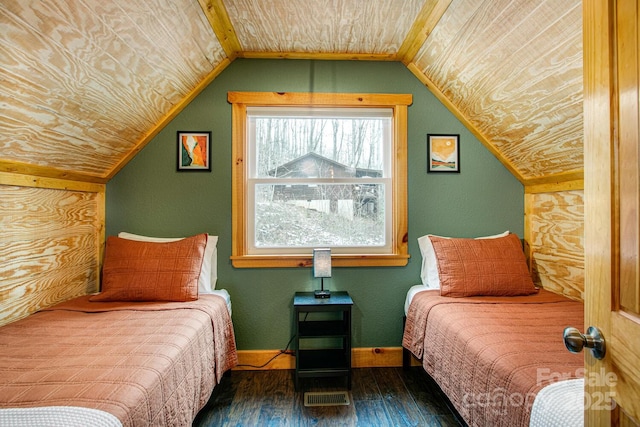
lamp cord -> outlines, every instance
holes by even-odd
[[[291,353],[287,353],[287,351],[292,342],[297,335],[295,333],[290,339],[286,345],[284,349],[282,349],[275,355],[268,360],[268,361],[261,365],[241,364],[235,365],[241,367],[250,367],[258,369],[263,368],[269,364],[278,357],[284,354],[288,354],[292,356],[295,354]],[[306,321],[309,312],[307,312],[304,317],[303,321]]]

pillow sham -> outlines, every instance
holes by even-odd
[[[538,292],[531,277],[522,248],[520,240],[514,233],[504,237],[492,239],[450,239],[434,237],[430,237],[437,260],[440,280],[440,292],[442,296],[456,297],[479,296],[510,296],[529,295]]]
[[[102,291],[90,297],[90,301],[193,301],[198,299],[198,279],[201,270],[207,239],[207,234],[200,234],[192,237],[166,243],[135,241],[112,236],[107,239],[103,268]]]
[[[440,282],[437,263],[430,237],[437,237],[450,239],[451,237],[438,236],[429,234],[418,238],[418,242],[422,257],[421,280],[424,286],[433,289],[440,289]],[[478,237],[475,239],[492,239],[504,237],[510,234],[508,230],[500,234]]]
[[[218,236],[207,235],[207,241],[201,271],[198,282],[198,290],[199,294],[208,294],[215,290],[217,282],[217,248]],[[146,236],[125,232],[120,232],[117,237],[132,240],[151,242],[173,242],[185,238],[175,238],[153,237]]]

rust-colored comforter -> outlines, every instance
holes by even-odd
[[[87,297],[81,297],[61,304],[0,328],[0,407],[71,406],[94,408],[113,414],[126,426],[190,426],[196,414],[206,403],[223,373],[237,364],[234,334],[230,316],[224,299],[214,295],[201,295],[197,301],[189,302],[136,303],[116,302],[103,303],[89,302]]]
[[[440,296],[437,289],[415,294],[408,311],[402,345],[422,360],[424,369],[436,381],[469,426],[518,426],[525,427],[529,425],[530,411],[537,392],[546,385],[561,379],[577,378],[583,375],[583,355],[570,354],[564,346],[562,336],[565,326],[574,326],[583,331],[583,304],[543,290],[534,295],[518,297],[479,297],[453,298]]]

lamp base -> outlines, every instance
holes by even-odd
[[[314,293],[315,298],[330,298],[331,296],[331,294],[329,290],[315,290]]]

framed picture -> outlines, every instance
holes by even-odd
[[[177,171],[211,171],[211,131],[198,132],[184,131],[177,131]]]
[[[427,172],[448,173],[460,173],[460,136],[456,134],[427,134]]]

